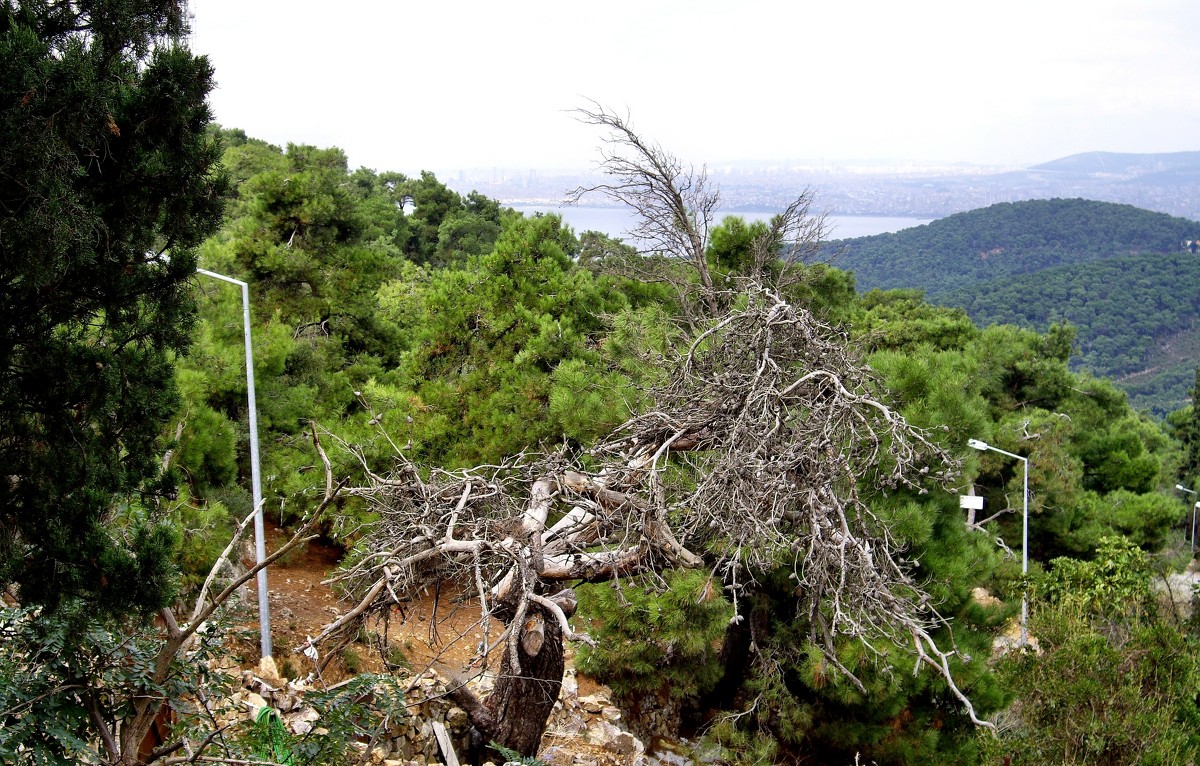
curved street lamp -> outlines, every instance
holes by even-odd
[[[1022,543],[1022,571],[1023,579],[1027,577],[1028,569],[1028,500],[1029,494],[1028,487],[1029,467],[1028,458],[998,448],[976,439],[968,439],[968,446],[981,451],[993,451],[1007,456],[1022,462],[1024,471],[1023,486],[1023,520]],[[1027,584],[1022,601],[1022,607],[1020,625],[1020,646],[1025,646],[1027,642],[1027,621],[1028,603]]]
[[[1195,547],[1197,520],[1197,512],[1200,511],[1200,500],[1197,500],[1193,506],[1193,514],[1191,534],[1191,547],[1193,558],[1195,554]],[[1195,496],[1200,495],[1197,491],[1187,488],[1180,484],[1176,484],[1175,487],[1178,490]]]
[[[196,268],[197,273],[239,286],[241,290],[242,300],[248,398],[252,496],[254,512],[255,546],[256,565],[261,565],[265,559],[265,532],[264,527],[257,420],[248,283],[204,269]],[[268,593],[266,567],[258,570],[257,577],[261,656],[265,658],[272,655]]]

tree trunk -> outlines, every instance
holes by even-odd
[[[527,618],[520,627],[517,653],[520,659],[520,668],[513,668],[510,650],[505,646],[499,674],[491,693],[482,703],[465,686],[449,689],[450,696],[465,710],[472,724],[481,734],[485,743],[495,742],[525,756],[536,756],[543,735],[552,709],[559,696],[565,667],[563,631],[557,619],[539,606],[532,604],[528,607]]]
[[[553,617],[546,615],[543,622],[544,637],[539,651],[533,656],[527,655],[524,645],[531,642],[522,641],[518,652],[521,662],[521,669],[512,668],[510,654],[505,652],[500,673],[493,691],[485,703],[485,708],[492,712],[495,729],[484,734],[525,756],[535,756],[553,706],[559,696],[565,667],[564,658],[564,640],[560,626]]]
[[[760,594],[755,594],[750,598],[745,620],[731,624],[727,627],[718,660],[723,669],[722,677],[715,687],[698,701],[696,709],[701,718],[685,722],[690,726],[700,726],[709,722],[705,719],[708,711],[733,709],[745,683],[751,676],[756,653],[761,650],[761,643],[767,638],[769,631],[769,601]]]

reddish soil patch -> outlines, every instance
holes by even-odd
[[[359,672],[382,672],[385,667],[383,651],[394,661],[401,655],[414,672],[431,666],[441,673],[469,676],[479,670],[478,654],[482,645],[492,647],[486,667],[497,669],[503,645],[497,647],[504,625],[491,618],[486,637],[476,600],[444,585],[440,590],[430,588],[402,608],[396,607],[383,619],[372,619],[365,628],[369,643],[356,643],[332,660],[323,677],[331,683]],[[285,676],[305,675],[313,670],[311,661],[295,650],[355,605],[339,599],[324,581],[334,575],[344,551],[327,540],[317,538],[267,571],[273,652],[278,667]],[[257,600],[252,581],[245,630],[256,631]],[[285,541],[284,533],[274,528],[268,528],[268,549],[273,549]],[[585,695],[596,688],[590,680],[580,678],[580,694]]]

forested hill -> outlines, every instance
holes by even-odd
[[[1200,238],[1200,223],[1125,205],[1077,199],[1057,199],[1002,203],[940,219],[929,224],[893,233],[833,242],[824,249],[835,265],[855,273],[860,290],[920,287],[934,301],[950,291],[981,282],[1037,272],[1044,269],[1126,255],[1179,252],[1184,241]]]
[[[1126,255],[1109,258],[1099,262],[1073,264],[963,287],[939,296],[938,303],[964,308],[978,325],[1011,324],[1045,331],[1054,323],[1068,322],[1077,329],[1074,366],[1115,380],[1127,391],[1134,405],[1162,416],[1183,405],[1198,361],[1200,302],[1200,255],[1178,252],[1169,254]]]
[[[1053,322],[1068,322],[1077,329],[1074,368],[1114,378],[1127,390],[1134,406],[1162,415],[1183,405],[1199,358],[1200,255],[1191,253],[1184,243],[1200,238],[1200,223],[1124,205],[1076,199],[1059,199],[999,204],[956,215],[898,233],[841,241],[828,246],[836,264],[855,273],[859,289],[920,288],[931,302],[965,309],[977,325],[1010,324],[1046,331]]]

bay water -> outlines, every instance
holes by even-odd
[[[626,239],[628,230],[634,225],[633,213],[624,207],[534,205],[514,205],[508,206],[528,216],[538,213],[556,213],[578,234],[588,230],[598,231],[612,237]],[[933,219],[904,217],[876,216],[829,215],[826,220],[829,229],[827,240],[843,239],[894,232],[928,223]],[[738,216],[749,222],[768,220],[780,211],[732,211],[718,211],[713,217],[713,224],[718,224],[727,216]]]

